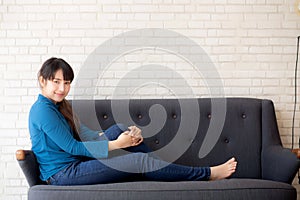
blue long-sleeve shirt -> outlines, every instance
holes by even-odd
[[[70,163],[78,161],[80,156],[85,156],[95,158],[106,158],[108,155],[108,140],[96,140],[100,137],[97,131],[93,131],[81,124],[80,127],[80,135],[83,142],[75,140],[71,128],[62,114],[58,110],[59,106],[53,103],[52,101],[40,94],[36,102],[32,106],[29,115],[29,128],[32,145],[32,149],[36,156],[40,166],[41,178],[42,180],[46,180],[50,177],[69,165]]]

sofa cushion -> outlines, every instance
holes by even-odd
[[[137,199],[150,200],[157,199],[172,200],[176,199],[201,200],[228,200],[226,199],[234,200],[246,199],[253,200],[264,200],[268,199],[277,200],[296,199],[297,194],[295,188],[288,184],[277,182],[264,180],[250,179],[224,179],[226,180],[203,182],[130,182],[98,185],[78,186],[47,186],[39,185],[29,188],[29,200],[47,200],[68,199],[77,200],[75,199],[95,200],[106,199],[119,200],[128,199],[133,200]]]

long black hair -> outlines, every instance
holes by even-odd
[[[38,74],[38,77],[42,77],[46,80],[52,80],[56,77],[54,77],[57,71],[60,69],[64,72],[63,73],[64,80],[73,82],[74,77],[74,73],[72,68],[67,62],[60,58],[58,58],[52,57],[44,62]]]
[[[58,70],[62,70],[64,80],[72,82],[74,78],[74,73],[72,67],[64,60],[60,58],[58,58],[52,57],[44,62],[41,68],[38,73],[38,78],[42,77],[45,80],[53,80],[55,77],[55,75]],[[69,102],[65,99],[63,99],[62,102],[59,102],[59,110],[65,118],[70,126],[73,132],[73,135],[76,140],[80,141],[79,131],[79,120],[73,112],[72,108]]]

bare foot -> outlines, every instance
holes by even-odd
[[[211,169],[211,175],[210,180],[217,180],[224,179],[230,176],[234,173],[236,169],[237,163],[235,160],[235,158],[231,158],[226,162],[220,165],[209,168]]]

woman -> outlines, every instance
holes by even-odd
[[[49,184],[58,185],[96,184],[134,180],[138,177],[144,180],[163,181],[216,180],[228,177],[235,172],[237,164],[234,157],[223,164],[212,167],[191,167],[173,164],[157,159],[147,154],[148,150],[143,141],[140,129],[135,126],[125,127],[121,125],[114,125],[102,133],[90,130],[79,122],[72,112],[71,106],[65,98],[69,93],[71,83],[74,77],[73,71],[70,65],[62,59],[56,58],[49,58],[42,66],[39,72],[38,77],[41,89],[41,93],[36,101],[31,108],[29,116],[29,127],[32,145],[32,149],[36,156],[40,166],[41,178]],[[137,152],[108,158],[108,152],[124,148]],[[117,169],[122,166],[122,170]]]

